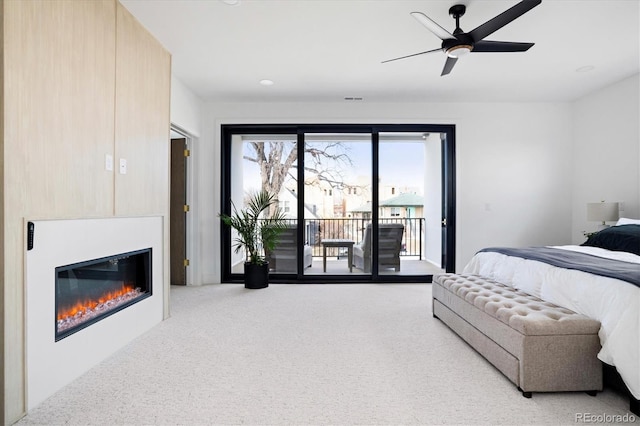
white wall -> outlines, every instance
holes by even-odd
[[[574,103],[572,110],[573,132],[573,156],[572,235],[572,242],[580,245],[584,240],[583,231],[594,231],[597,227],[597,223],[586,221],[586,203],[603,201],[622,202],[621,216],[640,219],[640,73],[581,98]]]
[[[568,244],[571,240],[571,222],[572,148],[571,105],[567,103],[424,103],[399,104],[393,103],[363,103],[357,106],[345,103],[210,103],[206,105],[203,118],[201,152],[196,160],[202,185],[198,194],[201,208],[199,227],[201,242],[202,279],[204,283],[220,282],[219,198],[220,178],[220,124],[269,123],[450,123],[457,125],[457,236],[456,269],[460,271],[478,249],[491,245],[523,245]]]
[[[191,135],[198,138],[201,134],[201,129],[203,102],[186,86],[178,79],[172,75],[171,82],[171,107],[170,111],[171,123],[177,126]]]
[[[639,76],[635,75],[571,103],[549,103],[381,104],[310,103],[306,104],[276,103],[255,104],[202,102],[177,79],[172,78],[171,122],[199,137],[192,149],[194,175],[189,188],[193,192],[192,215],[195,223],[188,237],[194,248],[193,269],[200,268],[192,283],[212,283],[220,281],[219,223],[220,157],[220,124],[265,123],[452,123],[457,125],[457,270],[461,269],[476,250],[488,245],[580,244],[583,240],[582,231],[591,229],[594,224],[586,221],[586,203],[599,200],[622,201],[624,210],[621,215],[640,218],[640,181]]]

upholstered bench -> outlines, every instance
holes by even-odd
[[[591,396],[602,390],[602,365],[597,357],[600,347],[598,333],[600,322],[542,300],[513,288],[480,276],[472,275],[440,274],[433,277],[433,315],[441,320],[498,369],[521,390],[524,396],[530,398],[532,392],[577,391],[587,391]]]

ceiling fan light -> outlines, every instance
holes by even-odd
[[[447,55],[448,56],[452,58],[459,58],[463,56],[465,56],[471,52],[473,48],[473,46],[469,45],[458,45],[450,48],[446,51]]]

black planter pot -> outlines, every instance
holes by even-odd
[[[259,265],[245,262],[244,265],[244,272],[245,288],[250,289],[259,289],[268,287],[269,275],[269,267],[268,263],[263,264]]]

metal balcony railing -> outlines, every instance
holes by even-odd
[[[351,239],[357,244],[363,240],[366,227],[371,221],[367,219],[337,218],[321,219],[305,220],[305,243],[312,247],[314,257],[323,257],[321,241],[325,239]],[[378,223],[400,223],[404,225],[404,231],[400,256],[414,256],[422,260],[425,237],[425,218],[380,218]],[[327,256],[346,256],[346,248],[327,248]],[[298,221],[292,220],[290,224],[294,224]]]

